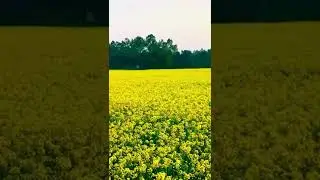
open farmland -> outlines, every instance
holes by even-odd
[[[107,85],[107,76],[105,66],[107,56],[105,46],[107,33],[105,28],[57,28],[23,27],[0,27],[0,34],[0,171],[0,180],[19,179],[102,179],[106,177],[106,163],[107,158],[105,145],[108,139],[105,118],[106,113]]]
[[[211,87],[210,76],[211,72],[210,69],[186,69],[184,70],[150,70],[134,71],[114,70],[110,71],[110,110],[110,151],[111,155],[110,160],[110,173],[116,179],[124,179],[128,178],[133,179],[139,178],[150,179],[163,179],[167,178],[180,179],[210,179],[210,174],[211,142],[210,137],[211,110],[210,91]]]
[[[311,22],[299,23],[252,24],[238,24],[212,25],[213,44],[214,74],[214,100],[213,105],[216,109],[216,115],[213,121],[215,143],[214,148],[214,178],[226,180],[241,179],[306,179],[311,180],[320,178],[320,60],[320,35],[320,23]]]

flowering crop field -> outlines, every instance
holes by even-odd
[[[110,147],[110,170],[111,176],[116,179],[210,179],[211,141],[211,102],[210,98],[211,90],[210,69],[187,69],[183,70],[144,70],[140,71],[116,70],[110,70],[110,89],[109,93],[110,99],[110,124],[109,129],[110,133],[109,137]]]
[[[1,26],[0,31],[0,168],[0,180],[19,179],[31,179],[35,180],[52,179],[86,179],[95,180],[106,179],[106,163],[107,157],[105,145],[108,140],[105,117],[106,113],[107,85],[108,80],[106,63],[107,55],[105,45],[107,32],[105,28],[34,27],[9,27]]]
[[[320,22],[291,22],[289,23],[252,23],[218,24],[212,25],[214,46],[213,50],[214,68],[214,89],[215,95],[213,107],[215,107],[214,128],[214,162],[212,172],[213,179],[280,179],[284,180],[295,179],[320,179],[320,80],[320,53],[319,49],[320,36],[314,32],[320,32]]]

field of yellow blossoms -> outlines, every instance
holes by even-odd
[[[110,70],[110,124],[109,128],[110,136],[110,172],[113,179],[210,179],[211,139],[211,131],[210,126],[211,122],[210,77],[210,69],[188,69],[184,70],[148,70],[136,71],[114,70]]]

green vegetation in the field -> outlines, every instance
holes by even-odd
[[[320,60],[320,37],[318,33],[320,29],[320,23],[281,23],[279,24],[246,24],[212,25],[213,32],[214,70],[213,88],[214,94],[214,105],[216,113],[216,117],[213,121],[215,143],[213,151],[215,164],[213,170],[215,179],[310,179],[320,179]]]
[[[106,128],[104,119],[106,106],[105,100],[107,97],[104,90],[107,86],[107,78],[105,68],[106,51],[104,46],[106,39],[106,29],[41,28],[18,28],[0,27],[0,34],[0,144],[0,180],[20,179],[103,179],[106,175],[106,165],[107,155],[104,145],[107,141]]]
[[[144,179],[210,179],[211,140],[210,135],[211,112],[210,105],[210,91],[211,87],[210,78],[210,69],[187,69],[183,70],[154,70],[132,71],[114,70],[110,71],[110,165],[110,173],[116,179],[135,179],[139,178]]]

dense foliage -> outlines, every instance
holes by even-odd
[[[318,13],[318,9],[319,5],[317,1],[291,0],[284,0],[280,1],[276,0],[247,0],[245,4],[243,1],[233,0],[227,1],[212,1],[211,8],[212,16],[211,20],[213,23],[218,22],[268,22],[291,21],[320,21],[320,13]]]
[[[70,0],[13,0],[9,1],[2,1],[0,7],[0,25],[39,25],[46,26],[50,25],[63,26],[90,26],[94,25],[105,26],[105,27],[109,25],[108,10],[109,5],[109,1],[99,0],[82,0],[77,2]],[[87,21],[88,17],[87,12],[91,12],[93,16],[94,20],[93,22]]]
[[[178,47],[173,42],[171,39],[165,40],[157,40],[154,35],[150,34],[145,39],[139,36],[133,39],[126,38],[125,40],[120,42],[112,41],[109,46],[110,50],[110,62],[109,64],[111,69],[157,69],[180,68],[211,68],[211,50],[197,50],[193,51],[187,50],[178,51]]]
[[[102,90],[107,88],[107,81],[106,70],[104,69],[106,56],[104,45],[105,29],[84,29],[36,28],[0,28],[1,49],[0,58],[0,174],[0,180],[23,180],[32,179],[36,180],[55,179],[105,179],[107,172],[107,161],[106,144],[108,140],[105,117],[107,94]],[[20,42],[12,41],[12,37],[16,38]]]
[[[320,31],[320,23],[290,23],[288,24],[263,24],[251,25],[245,24],[223,25],[214,25],[215,33],[214,43],[215,59],[213,87],[214,97],[213,105],[216,109],[216,115],[213,121],[215,143],[213,151],[214,155],[214,178],[227,180],[240,179],[263,179],[267,180],[276,179],[305,179],[309,180],[320,179],[320,93],[320,59],[319,47],[320,37],[316,32]]]
[[[210,80],[210,69],[202,69],[198,70],[157,70],[135,71],[112,70],[110,73],[110,134],[109,138],[110,146],[110,171],[112,178],[118,179],[210,179],[211,139],[211,130],[210,125],[211,121]]]

